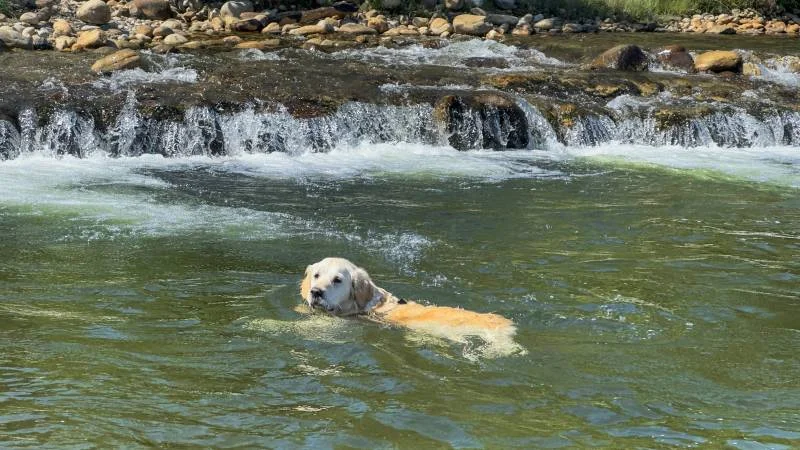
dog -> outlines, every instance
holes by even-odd
[[[500,353],[516,352],[521,349],[513,340],[516,328],[511,320],[494,313],[479,313],[459,308],[440,306],[428,306],[412,301],[399,298],[374,284],[367,272],[346,259],[330,257],[308,266],[301,284],[300,293],[306,304],[313,310],[321,310],[336,316],[359,316],[384,324],[398,326],[453,341],[467,344],[471,336],[481,338],[488,344],[500,346]]]

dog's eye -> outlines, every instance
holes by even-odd
[[[318,279],[319,277],[319,273],[315,273],[317,274],[314,274],[314,279]]]
[[[337,284],[341,282],[342,281],[340,277],[337,276],[333,278],[333,283]]]

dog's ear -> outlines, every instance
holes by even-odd
[[[311,282],[311,277],[312,265],[308,265],[305,271],[304,277],[301,283],[300,288],[300,294],[304,301],[310,296]]]
[[[358,306],[359,310],[363,310],[366,306],[373,298],[376,292],[376,288],[367,272],[361,268],[357,268],[351,275],[352,283],[351,296]]]

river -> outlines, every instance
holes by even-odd
[[[706,142],[698,132],[630,138],[617,117],[605,135],[547,129],[534,104],[525,104],[534,137],[528,149],[456,151],[429,124],[430,106],[345,103],[331,119],[294,119],[282,111],[257,112],[249,108],[218,117],[225,152],[212,155],[202,131],[191,131],[199,116],[169,125],[147,123],[130,108],[142,99],[137,86],[193,83],[192,72],[177,62],[165,81],[130,72],[93,88],[120,91],[128,103],[106,129],[66,109],[26,129],[26,109],[21,107],[10,157],[0,167],[0,441],[12,448],[176,447],[357,448],[636,448],[709,447],[790,449],[800,444],[800,315],[800,142],[785,135],[763,138],[770,120],[754,123],[740,111],[724,117],[730,128],[711,126]],[[299,281],[307,264],[336,254],[366,267],[377,284],[398,295],[427,303],[501,314],[516,322],[518,348],[497,356],[478,339],[460,344],[370,322],[297,312]],[[463,68],[447,54],[402,49],[389,54],[410,64]],[[562,63],[530,51],[507,46],[488,49],[518,66]],[[144,131],[173,138],[174,150],[152,152],[135,138]],[[603,107],[620,110],[640,99],[629,95]],[[416,88],[397,83],[381,88],[395,93]],[[447,84],[445,91],[470,91],[478,87]],[[362,53],[324,59],[362,60]],[[382,58],[389,50],[377,50],[367,58]]]

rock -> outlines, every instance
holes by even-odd
[[[151,26],[144,24],[137,24],[133,29],[133,34],[136,35],[141,35],[149,37],[153,37],[154,30]]]
[[[254,18],[248,19],[242,19],[234,22],[230,24],[230,30],[237,32],[260,32],[264,27],[263,23],[259,20]]]
[[[757,77],[762,75],[761,68],[756,63],[750,62],[746,62],[742,64],[742,74],[748,76],[755,76]]]
[[[485,36],[486,39],[493,40],[497,40],[501,38],[503,34],[503,33],[496,31],[498,30],[491,29]]]
[[[580,33],[584,31],[584,27],[582,25],[575,23],[565,23],[562,28],[562,32],[567,33]]]
[[[73,30],[71,24],[67,21],[62,19],[58,19],[53,24],[53,37],[65,36],[69,36],[73,34]]]
[[[529,143],[528,122],[524,112],[514,101],[502,95],[493,93],[478,93],[476,94],[454,95],[443,96],[435,105],[433,114],[434,120],[443,133],[447,134],[450,145],[459,150],[490,148],[496,150],[526,148]]]
[[[516,26],[520,20],[516,16],[499,14],[490,14],[486,16],[486,21],[496,26],[507,25],[511,27]]]
[[[111,18],[111,11],[108,5],[103,0],[88,0],[79,7],[76,14],[77,18],[86,23],[97,25],[102,25],[108,23]]]
[[[457,15],[453,20],[453,28],[456,33],[478,36],[482,36],[492,29],[492,25],[486,22],[486,17],[477,15],[467,14]]]
[[[546,18],[535,22],[533,25],[533,28],[538,31],[547,31],[556,27],[554,18]]]
[[[162,44],[169,46],[176,46],[184,44],[188,42],[187,38],[181,34],[174,33],[165,37]]]
[[[235,48],[240,49],[257,49],[262,50],[268,48],[272,48],[276,47],[280,45],[280,39],[263,39],[265,40],[253,41],[244,41],[239,43],[235,45]]]
[[[429,29],[430,33],[436,35],[440,35],[445,32],[452,32],[452,27],[450,23],[446,19],[440,18],[435,18],[429,22]]]
[[[505,58],[499,57],[471,57],[463,59],[463,64],[467,67],[490,68],[509,68],[509,63]]]
[[[74,46],[77,41],[76,37],[66,36],[57,36],[54,41],[54,46],[56,50],[63,51],[69,51]]]
[[[648,60],[646,55],[637,45],[618,45],[608,50],[593,60],[590,64],[590,68],[595,69],[605,68],[628,71],[643,71],[647,70]]]
[[[384,16],[380,15],[373,17],[369,18],[367,22],[367,26],[374,29],[379,33],[383,33],[389,30],[389,26],[388,22]]]
[[[231,0],[224,3],[220,9],[220,15],[223,19],[226,17],[233,17],[238,19],[243,12],[250,12],[254,11],[253,4],[248,0]]]
[[[102,47],[106,45],[107,38],[104,32],[100,29],[91,29],[93,30],[84,31],[79,33],[76,43],[74,45],[74,49],[80,50],[81,49],[89,49]]]
[[[494,3],[497,8],[505,10],[512,10],[517,8],[517,5],[516,0],[494,0]]]
[[[262,29],[262,34],[280,34],[281,32],[281,26],[276,22],[272,22]]]
[[[328,33],[328,28],[327,26],[316,24],[318,25],[309,25],[296,28],[289,30],[287,34],[294,35],[304,36],[307,35]]]
[[[706,30],[706,33],[715,34],[734,34],[736,33],[735,29],[731,26],[726,24],[722,24],[718,25],[714,25]]]
[[[694,66],[694,60],[684,47],[676,45],[672,45],[659,50],[656,53],[656,57],[663,67],[670,69],[676,69],[685,71],[690,73],[695,71]]]
[[[444,3],[446,9],[453,11],[461,10],[464,6],[464,0],[445,0]]]
[[[19,16],[19,21],[26,24],[33,25],[38,25],[40,21],[39,17],[36,13],[32,12],[26,12]]]
[[[165,37],[170,35],[174,33],[173,29],[167,26],[163,25],[162,25],[152,30],[152,33],[151,33],[153,37]]]
[[[299,21],[300,24],[311,24],[316,23],[323,19],[330,18],[342,18],[352,13],[332,6],[330,7],[325,7],[303,11]]]
[[[117,70],[133,68],[139,66],[141,60],[140,56],[136,51],[129,49],[123,49],[97,60],[91,67],[92,71],[99,74],[106,73],[110,73]]]
[[[337,31],[341,33],[352,35],[377,34],[377,32],[375,29],[368,26],[354,23],[349,23],[339,27]]]
[[[166,20],[172,16],[172,11],[168,0],[134,0],[133,4],[138,12],[146,18],[153,20]]]
[[[699,71],[720,72],[726,72],[728,71],[737,73],[741,72],[742,64],[742,59],[740,55],[733,51],[709,51],[698,55],[695,59],[695,69]]]

